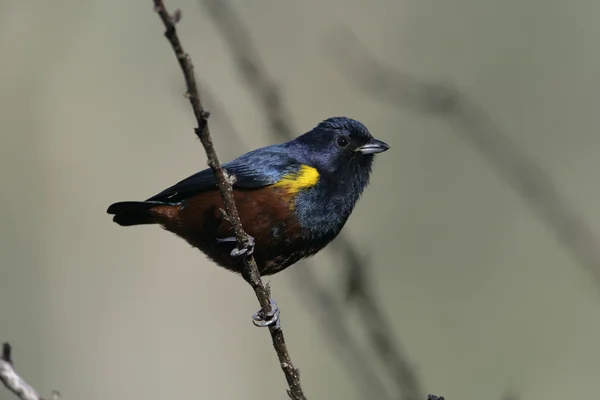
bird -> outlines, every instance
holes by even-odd
[[[199,250],[218,265],[228,270],[244,275],[244,256],[253,255],[261,276],[268,276],[282,271],[300,260],[316,254],[326,246],[340,233],[369,182],[375,155],[386,151],[391,147],[384,142],[374,138],[363,123],[347,117],[331,117],[320,122],[313,129],[289,141],[256,149],[222,165],[228,175],[233,176],[233,195],[244,230],[252,239],[248,248],[238,251],[231,224],[222,211],[224,205],[212,170],[207,168],[184,179],[144,201],[121,201],[108,206],[107,213],[113,215],[113,221],[122,226],[155,224],[180,237]],[[259,312],[253,316],[256,326],[268,326],[278,321],[279,311],[273,300],[269,316]]]

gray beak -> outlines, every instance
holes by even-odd
[[[391,147],[387,144],[379,140],[373,138],[370,142],[362,146],[358,147],[355,151],[359,152],[363,155],[381,153],[386,151]]]

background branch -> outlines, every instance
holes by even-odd
[[[577,209],[557,187],[552,178],[546,171],[516,145],[508,134],[499,127],[485,111],[467,95],[448,84],[428,82],[413,75],[393,70],[379,63],[374,56],[355,36],[350,30],[344,29],[331,47],[331,54],[337,54],[338,66],[350,83],[366,93],[384,101],[420,112],[444,116],[449,122],[457,127],[456,132],[481,153],[519,195],[528,203],[535,214],[553,230],[559,240],[569,251],[572,257],[592,278],[596,289],[600,292],[600,244],[586,221]]]
[[[225,206],[225,210],[228,220],[231,224],[238,242],[238,249],[250,247],[251,240],[243,229],[235,204],[230,177],[226,173],[221,166],[212,141],[208,126],[208,119],[209,113],[203,108],[196,82],[192,63],[190,57],[184,50],[178,37],[175,26],[181,17],[181,13],[178,9],[172,16],[167,12],[162,0],[154,0],[155,10],[159,15],[166,29],[165,34],[171,45],[181,68],[185,79],[188,93],[187,94],[198,124],[195,132],[205,149],[208,159],[208,164],[215,176]],[[292,399],[297,400],[305,399],[300,383],[298,370],[294,367],[287,348],[281,326],[279,324],[269,326],[273,344],[289,387],[288,394]],[[246,268],[245,277],[254,290],[263,311],[268,313],[271,309],[270,300],[270,293],[263,283],[252,254],[244,258]]]
[[[346,289],[347,299],[356,300],[362,325],[367,331],[371,346],[398,388],[401,398],[408,400],[415,400],[423,398],[419,381],[401,347],[400,341],[394,337],[389,321],[379,305],[376,292],[372,288],[367,271],[370,263],[365,257],[361,257],[356,245],[342,232],[331,245],[343,259],[342,263],[346,272]],[[203,0],[202,3],[210,14],[229,47],[236,67],[243,78],[250,92],[261,105],[274,139],[284,141],[293,139],[297,131],[291,121],[291,113],[280,93],[279,87],[270,76],[260,57],[252,41],[250,31],[227,0]],[[298,275],[302,284],[300,288],[306,298],[312,301],[316,298],[321,300],[314,306],[325,314],[321,320],[329,321],[325,325],[331,333],[334,342],[340,337],[352,338],[349,332],[342,332],[346,325],[340,320],[341,309],[325,289],[319,287],[318,281],[309,268],[293,268],[294,273]],[[354,360],[360,366],[352,371],[361,371],[359,381],[368,380],[368,387],[379,387],[378,392],[384,392],[379,378],[373,379],[368,378],[372,373],[372,367],[368,365],[367,360],[355,349],[350,353],[359,357]],[[337,354],[345,358],[343,365],[352,365],[347,363],[348,355],[341,352]],[[346,348],[357,346],[351,339],[346,342]]]

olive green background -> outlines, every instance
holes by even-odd
[[[426,392],[444,395],[449,400],[496,400],[509,391],[524,400],[593,398],[599,391],[600,294],[588,274],[578,265],[553,233],[477,151],[447,121],[375,99],[345,80],[326,41],[341,27],[349,28],[381,61],[398,70],[452,82],[474,98],[526,153],[547,171],[594,230],[600,232],[598,169],[600,80],[599,3],[590,1],[525,0],[283,1],[238,1],[231,2],[250,29],[254,43],[292,110],[298,135],[328,116],[347,115],[363,121],[375,136],[391,144],[391,150],[377,158],[371,183],[344,230],[371,257],[370,272],[382,304]],[[206,165],[204,153],[193,132],[194,120],[186,99],[182,76],[150,1],[2,1],[0,9],[0,339],[12,342],[17,369],[44,395],[57,388],[67,400],[196,398],[201,399],[285,399],[285,383],[266,331],[252,328],[249,317],[259,307],[253,293],[241,279],[214,266],[183,241],[157,227],[119,228],[104,211],[113,201],[145,198]],[[211,126],[222,161],[271,142],[263,113],[235,70],[230,53],[213,22],[197,0],[166,1],[169,9],[182,8],[181,38],[193,60],[212,114]],[[282,321],[293,360],[300,369],[306,394],[312,399],[365,399],[333,353],[311,308],[298,295],[291,270],[268,279],[284,316]],[[335,265],[336,253],[327,250],[302,268],[313,268],[339,298],[341,268]],[[0,399],[13,398],[3,389]],[[364,336],[354,320],[357,336]]]

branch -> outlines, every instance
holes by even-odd
[[[39,395],[34,388],[25,381],[22,377],[18,375],[14,368],[12,360],[12,349],[9,343],[4,343],[2,347],[2,354],[0,358],[0,379],[7,389],[9,390],[22,400],[44,400],[44,398]],[[52,396],[53,400],[57,399],[59,395],[58,392],[54,392]]]
[[[371,345],[402,393],[402,399],[417,400],[422,397],[419,380],[402,351],[400,343],[396,345],[391,327],[377,300],[377,294],[371,287],[368,274],[369,264],[346,235],[340,234],[333,244],[344,258],[343,262],[347,271],[347,293],[349,298],[357,301],[362,324],[368,332]],[[204,5],[211,15],[229,47],[236,67],[252,94],[262,107],[273,136],[281,140],[291,140],[295,130],[291,121],[291,113],[286,105],[277,85],[269,75],[251,39],[250,33],[227,0],[203,0]],[[318,297],[321,302],[320,307],[326,310],[328,315],[323,318],[331,329],[335,331],[333,340],[339,349],[338,337],[348,337],[346,352],[340,354],[347,358],[349,354],[361,354],[357,349],[348,353],[353,345],[349,334],[343,331],[345,325],[340,317],[341,312],[330,295],[316,284],[317,280],[308,269],[293,269],[303,283],[302,290],[310,290],[312,296],[306,296],[313,301]],[[358,362],[363,370],[362,379],[368,380],[370,387],[378,387],[378,377],[368,378],[373,373],[363,357],[358,357]],[[348,366],[352,365],[344,362]]]
[[[575,262],[592,276],[596,288],[600,293],[600,245],[598,239],[577,209],[557,187],[551,176],[537,163],[517,146],[506,132],[502,130],[480,106],[466,94],[447,84],[428,82],[418,77],[399,71],[393,70],[379,63],[372,53],[347,29],[330,48],[339,56],[338,64],[348,81],[366,93],[392,104],[412,109],[419,112],[444,116],[451,123],[458,127],[457,132],[487,159],[490,163],[508,183],[529,205],[535,214],[554,231],[557,238],[571,254]]]
[[[208,164],[215,176],[225,207],[227,217],[234,231],[238,244],[238,250],[248,248],[251,244],[251,239],[244,231],[236,208],[232,190],[231,179],[222,168],[212,142],[208,126],[209,113],[203,108],[196,82],[190,57],[184,50],[178,37],[175,26],[181,17],[181,11],[177,11],[171,16],[167,11],[162,0],[154,0],[155,10],[159,15],[166,29],[165,34],[171,45],[182,70],[186,83],[188,97],[198,124],[195,132],[205,149],[208,159]],[[289,387],[288,394],[293,400],[301,400],[305,399],[300,383],[298,370],[294,367],[289,355],[281,327],[271,325],[269,329],[274,347],[279,359],[281,368],[285,375]],[[245,278],[253,288],[263,311],[268,313],[271,309],[269,291],[262,282],[256,263],[252,255],[248,255],[244,260],[246,267],[244,272]]]

